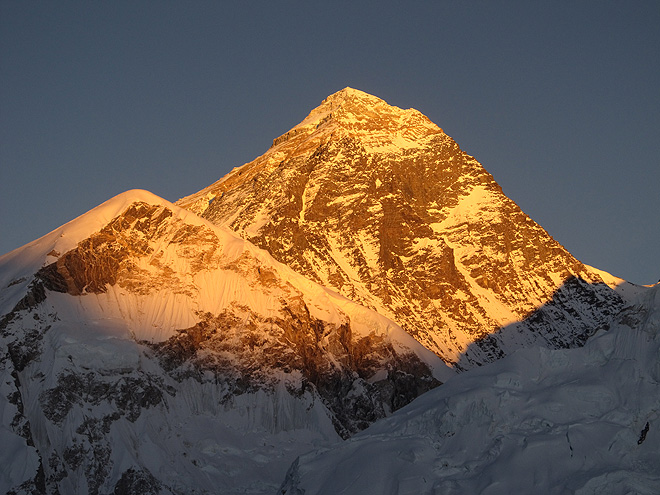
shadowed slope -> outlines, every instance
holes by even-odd
[[[577,494],[621,493],[656,494],[660,489],[658,410],[660,406],[660,285],[649,288],[637,288],[631,305],[614,317],[610,329],[600,329],[583,347],[570,349],[526,348],[487,366],[462,373],[395,414],[333,449],[315,451],[300,457],[291,467],[279,493],[293,494],[312,493],[319,495],[377,493],[483,493],[508,495],[512,493]],[[575,291],[574,285],[585,282],[571,281],[572,287],[558,289],[557,300]]]

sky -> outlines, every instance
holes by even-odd
[[[0,0],[0,255],[24,245],[127,189],[142,188],[173,201],[197,191],[265,152],[274,139],[298,123],[327,96],[347,86],[363,90],[397,106],[418,109],[437,124],[493,175],[507,195],[581,261],[638,284],[652,284],[660,277],[660,1],[454,1],[414,2],[190,1],[41,2]]]

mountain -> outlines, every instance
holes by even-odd
[[[416,110],[402,110],[362,91],[346,88],[325,99],[301,123],[277,139],[264,155],[234,170],[214,184],[176,203],[219,225],[230,228],[294,270],[390,318],[444,360],[462,370],[492,361],[522,347],[538,344],[553,348],[581,345],[596,329],[606,327],[612,316],[626,304],[613,289],[623,281],[580,263],[506,196],[490,174],[429,119]]]
[[[660,284],[650,288],[638,289],[634,304],[617,318],[608,331],[600,331],[581,348],[550,350],[539,347],[522,350],[491,365],[465,372],[421,397],[408,406],[340,445],[301,456],[292,466],[279,493],[290,495],[313,493],[317,495],[379,493],[415,494],[428,493],[456,494],[475,493],[508,495],[512,493],[575,494],[631,494],[650,495],[660,493],[660,433],[658,427],[660,394]]]
[[[379,491],[379,482],[350,449],[355,446],[369,455],[393,491],[420,493],[421,485],[396,473],[410,473],[396,463],[411,458],[406,446],[431,442],[434,451],[421,450],[418,464],[441,489],[472,487],[476,474],[454,479],[442,467],[443,460],[462,473],[487,472],[488,458],[509,469],[507,450],[497,451],[498,442],[546,433],[535,446],[552,443],[570,427],[569,452],[580,450],[579,438],[603,433],[609,421],[624,439],[643,422],[654,424],[655,398],[632,398],[633,391],[654,393],[657,366],[642,348],[644,340],[655,350],[656,310],[650,292],[580,263],[506,197],[491,176],[438,127],[416,110],[401,110],[363,92],[347,88],[327,98],[303,122],[276,140],[265,154],[175,205],[144,190],[127,191],[26,246],[0,257],[0,492],[15,494],[275,494],[289,468],[282,490],[293,493],[340,489],[348,478],[331,474],[364,470],[370,493]],[[602,409],[581,408],[601,423],[584,433],[587,415],[545,420],[544,408],[570,407],[574,392]],[[602,458],[608,476],[628,476],[608,469],[610,465],[646,476],[646,457],[633,455],[628,466],[609,462],[625,453],[618,447]],[[615,392],[639,376],[645,380],[643,388]],[[591,355],[609,345],[622,346],[599,361]],[[597,379],[600,363],[608,392],[588,384]],[[622,397],[624,408],[599,406],[617,400]],[[617,369],[608,356],[629,362]],[[652,425],[638,439],[655,436]],[[433,417],[443,424],[434,431]]]
[[[45,236],[0,258],[0,350],[1,397],[3,454],[0,488],[9,493],[221,493],[259,493],[275,491],[287,466],[299,453],[353,434],[434,387],[454,372],[388,319],[304,278],[243,239],[145,191],[128,191]]]

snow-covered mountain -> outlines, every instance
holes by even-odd
[[[578,486],[600,468],[606,480],[630,480],[628,472],[640,474],[651,488],[655,479],[645,463],[654,426],[639,434],[641,454],[622,455],[632,430],[656,420],[657,401],[633,398],[635,387],[617,393],[618,388],[644,380],[639,391],[653,393],[657,382],[657,289],[641,289],[579,262],[505,196],[492,177],[438,127],[416,110],[401,110],[363,92],[347,88],[331,96],[262,155],[203,190],[174,204],[145,191],[128,191],[33,242],[0,258],[0,492],[19,494],[138,494],[275,493],[289,468],[283,488],[288,494],[366,486],[360,493],[425,493],[417,475],[444,493],[484,488],[489,469],[527,467],[514,459],[536,459],[518,446],[547,444],[559,456],[558,439],[568,438],[569,454],[600,445],[611,423],[621,447],[569,469],[575,475],[565,487]],[[571,413],[546,418],[544,408],[557,413],[565,400]],[[584,408],[568,401],[574,394],[586,396]],[[503,487],[531,486],[525,479],[518,484],[505,480]],[[370,455],[370,464],[360,461],[360,451]],[[542,481],[556,478],[535,470]],[[606,383],[596,387],[599,369]],[[629,464],[614,464],[616,453]],[[599,423],[591,431],[588,417]]]
[[[450,363],[466,368],[496,359],[513,350],[537,342],[552,348],[580,345],[598,328],[606,326],[613,314],[624,305],[613,287],[624,282],[580,263],[506,196],[490,174],[429,119],[416,110],[402,110],[362,91],[346,88],[328,97],[296,127],[277,139],[265,154],[237,169],[210,186],[177,202],[216,224],[228,226],[293,269],[396,321],[422,344]],[[506,334],[496,331],[508,327]]]
[[[404,405],[453,374],[443,362],[388,319],[304,278],[252,244],[146,191],[128,191],[40,239],[0,258],[1,349],[0,368],[3,392],[0,403],[3,420],[0,488],[18,493],[218,493],[275,491],[285,468],[299,454],[314,446],[347,437]]]
[[[463,373],[382,421],[333,449],[320,450],[303,456],[293,464],[279,493],[288,495],[313,494],[317,495],[378,493],[409,494],[473,494],[506,495],[514,493],[599,495],[624,494],[654,495],[660,492],[660,358],[660,285],[638,290],[635,303],[614,322],[608,331],[600,331],[581,348],[554,350],[539,347],[521,350],[495,363]]]

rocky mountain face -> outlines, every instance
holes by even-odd
[[[295,456],[316,444],[347,437],[406,404],[453,374],[440,360],[386,318],[300,276],[248,242],[144,191],[128,191],[34,243],[0,258],[2,303],[0,373],[2,377],[3,440],[8,446],[0,485],[11,493],[216,493],[274,491],[283,471]],[[10,459],[18,454],[25,461],[21,467]]]
[[[598,328],[605,326],[624,303],[611,288],[621,281],[580,263],[504,194],[491,175],[437,126],[415,109],[402,110],[363,92],[347,88],[328,97],[298,125],[276,140],[266,153],[203,190],[177,202],[214,223],[227,226],[294,270],[396,321],[417,340],[446,361],[463,369],[486,363],[534,342],[553,348],[580,345]]]

